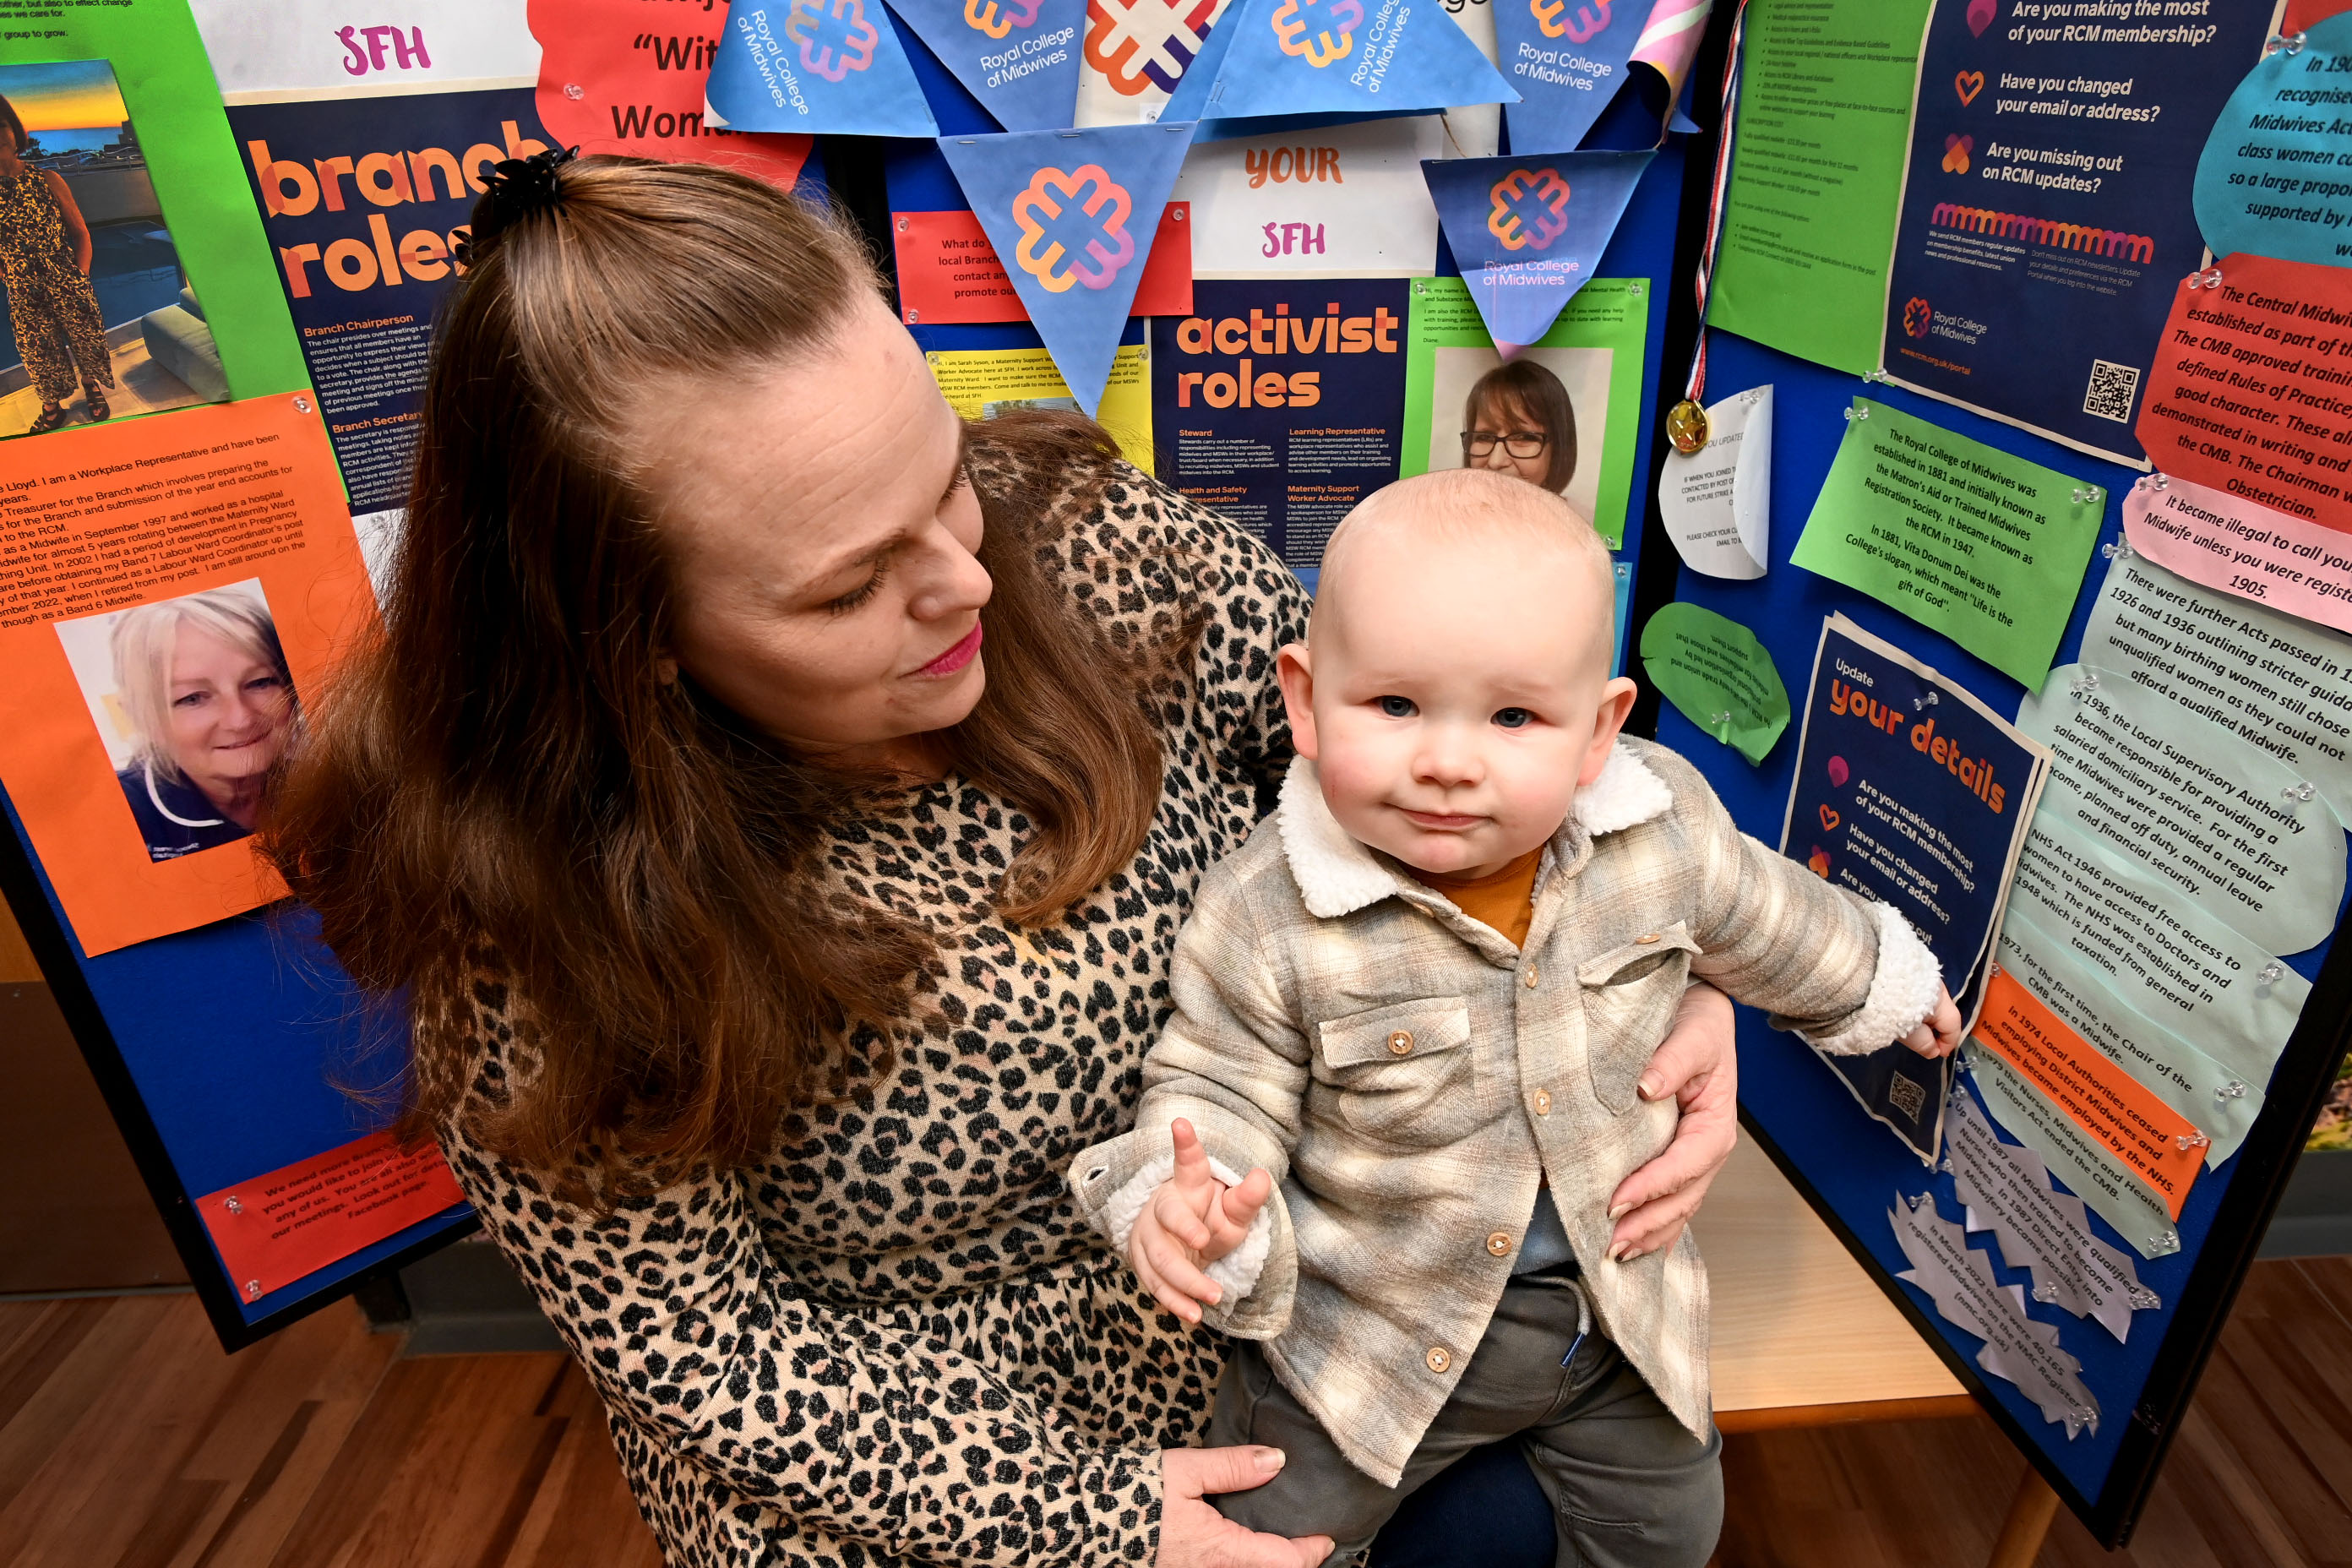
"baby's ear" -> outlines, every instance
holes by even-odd
[[[1604,684],[1595,716],[1591,740],[1579,775],[1579,785],[1587,785],[1597,780],[1629,715],[1638,689],[1633,679],[1618,676]]]
[[[1310,648],[1303,641],[1287,644],[1277,654],[1278,678],[1297,752],[1311,761],[1318,759],[1318,743],[1312,703],[1313,680]]]

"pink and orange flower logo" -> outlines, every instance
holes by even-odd
[[[1043,0],[1014,0],[1009,9],[1001,12],[996,0],[965,0],[962,15],[967,25],[992,39],[1002,40],[1016,28],[1026,28],[1035,22],[1042,8]]]
[[[1565,214],[1571,195],[1569,184],[1553,169],[1547,167],[1536,170],[1513,169],[1492,187],[1487,228],[1507,250],[1547,249],[1569,226]]]
[[[1928,334],[1932,325],[1933,314],[1929,302],[1923,297],[1914,297],[1907,301],[1904,309],[1902,323],[1906,335],[1916,338],[1923,338]]]
[[[1271,26],[1283,53],[1304,59],[1310,67],[1320,69],[1350,54],[1354,29],[1361,24],[1365,16],[1360,0],[1337,0],[1326,5],[1319,0],[1285,0],[1272,14]],[[1309,6],[1318,8],[1329,25],[1308,37],[1311,22],[1301,15]]]
[[[1204,45],[1218,0],[1089,0],[1087,31],[1084,47],[1085,60],[1116,92],[1131,98],[1153,88],[1173,92],[1184,71]]]
[[[862,72],[872,64],[879,37],[877,26],[864,15],[864,0],[793,0],[784,33],[797,43],[802,66],[828,81],[838,82],[853,72]]]
[[[1052,166],[1040,167],[1012,202],[1011,214],[1022,232],[1014,259],[1049,291],[1061,293],[1078,284],[1094,290],[1108,287],[1136,254],[1135,241],[1126,224],[1132,207],[1130,195],[1097,164],[1088,163],[1068,173]]]

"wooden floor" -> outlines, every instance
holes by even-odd
[[[568,1361],[551,1354],[404,1360],[341,1304],[235,1358],[218,1352],[192,1298],[180,1295],[0,1305],[0,1565],[35,1568],[657,1568],[658,1557],[621,1483],[594,1398]],[[2108,1557],[2063,1513],[2041,1560],[2049,1568],[2278,1568],[2352,1563],[2352,1258],[2258,1264],[2244,1291],[2131,1551]],[[1976,1418],[1751,1435],[1726,1442],[1729,1507],[1720,1568],[1980,1568],[2022,1465],[1988,1422]]]

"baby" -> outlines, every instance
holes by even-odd
[[[1272,1445],[1288,1460],[1273,1482],[1216,1500],[1248,1528],[1335,1540],[1334,1562],[1355,1563],[1405,1495],[1467,1450],[1516,1434],[1555,1511],[1561,1563],[1698,1568],[1716,1543],[1722,1495],[1707,1381],[1706,1279],[1691,1238],[1649,1255],[1612,1256],[1608,1200],[1620,1181],[1671,1141],[1676,1108],[1635,1088],[1693,976],[1709,980],[1832,1053],[1865,1053],[1899,1039],[1929,1056],[1955,1049],[1960,1023],[1926,945],[1892,909],[1862,901],[1741,834],[1694,768],[1667,749],[1619,736],[1636,689],[1609,674],[1614,631],[1609,556],[1594,530],[1554,494],[1496,473],[1454,469],[1390,485],[1352,511],[1328,545],[1307,642],[1282,649],[1279,670],[1297,752],[1271,825],[1204,878],[1171,973],[1176,1015],[1149,1056],[1136,1129],[1081,1153],[1070,1172],[1080,1205],[1166,1307],[1238,1339],[1220,1387],[1208,1441]]]

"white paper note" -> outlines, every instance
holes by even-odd
[[[1956,1083],[1947,1122],[1948,1140],[1943,1168],[1952,1173],[1970,1233],[1991,1229],[2007,1266],[2032,1270],[2034,1300],[2100,1322],[2119,1342],[2126,1341],[2133,1311],[2158,1308],[2160,1300],[2140,1283],[2133,1260],[2092,1234],[2082,1200],[2053,1189],[2044,1161],[2025,1146],[2003,1142],[1965,1087]]]
[[[1441,117],[1423,115],[1194,143],[1189,151],[1171,200],[1189,202],[1193,275],[1208,279],[1312,276],[1349,278],[1427,276],[1433,262],[1438,225],[1420,162],[1448,155]]]
[[[1773,388],[1768,384],[1733,395],[1708,407],[1709,440],[1694,455],[1668,449],[1660,477],[1658,496],[1663,520],[1685,563],[1700,574],[1747,581],[1764,576],[1769,563]]]
[[[2000,1287],[1984,1255],[1968,1247],[1960,1227],[1938,1216],[1932,1198],[1906,1201],[1899,1196],[1888,1216],[1899,1245],[1914,1267],[1895,1276],[1927,1294],[1942,1317],[1986,1342],[1976,1361],[1987,1373],[2011,1382],[2040,1408],[2046,1421],[2063,1424],[2071,1440],[2085,1429],[2096,1434],[2099,1413],[2096,1400],[2080,1380],[2080,1361],[2060,1346],[2058,1329],[2027,1317],[2020,1287]]]

